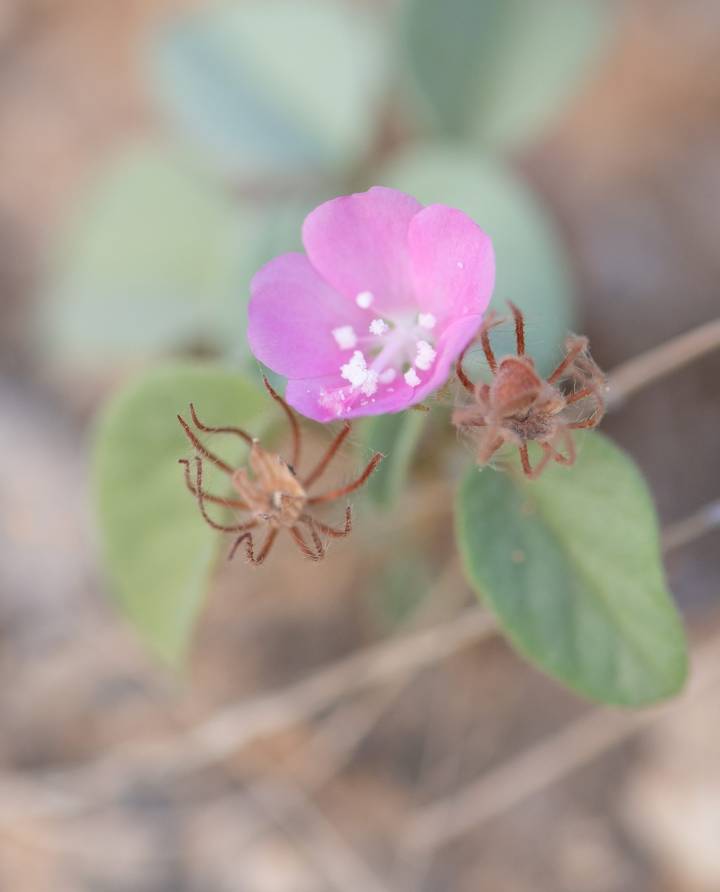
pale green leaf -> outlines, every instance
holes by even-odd
[[[610,22],[609,3],[599,0],[415,0],[407,0],[405,26],[409,59],[418,85],[441,126],[452,136],[472,136],[485,146],[496,148],[512,147],[534,138],[581,88],[605,44]]]
[[[249,235],[254,231],[255,211],[236,208],[216,185],[202,176],[183,156],[158,145],[142,145],[123,155],[98,177],[81,200],[58,247],[49,278],[50,286],[42,321],[45,338],[50,348],[73,361],[111,361],[187,344],[225,345],[243,336],[243,291],[247,289]]]
[[[664,578],[657,521],[647,486],[631,459],[600,434],[590,433],[578,438],[578,462],[570,469],[552,464],[535,483],[526,480],[515,468],[508,472],[472,468],[461,487],[456,506],[457,537],[468,580],[495,615],[511,643],[532,663],[576,691],[601,702],[637,707],[675,695],[685,681],[687,660],[684,633]]]
[[[207,527],[199,513],[197,503],[185,487],[179,459],[193,454],[175,416],[187,412],[188,402],[194,402],[205,424],[246,426],[251,433],[259,435],[268,402],[267,396],[235,373],[213,366],[186,364],[168,366],[149,372],[117,395],[107,406],[98,424],[93,445],[93,483],[101,545],[112,594],[148,645],[165,660],[176,665],[183,657],[206,590],[219,547],[228,544],[221,534]],[[228,460],[237,461],[242,446],[235,437],[215,438],[211,446]],[[236,572],[248,572],[240,561]],[[226,477],[214,483],[227,485]]]
[[[241,3],[227,3],[184,16],[160,31],[150,49],[149,64],[156,95],[178,125],[229,174],[266,175],[342,166],[362,157],[373,141],[376,114],[385,72],[382,35],[374,20],[362,7],[327,0],[253,0]]]

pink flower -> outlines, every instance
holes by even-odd
[[[286,400],[302,414],[322,422],[365,415],[397,412],[421,401],[445,382],[455,359],[476,333],[491,296],[494,282],[494,255],[490,239],[466,214],[443,205],[422,206],[412,197],[392,189],[374,186],[370,191],[332,199],[312,211],[303,223],[303,241],[307,254],[287,253],[269,262],[252,278],[248,336],[253,354],[275,372],[288,378]]]

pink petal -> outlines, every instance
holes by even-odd
[[[433,313],[439,320],[484,313],[491,299],[495,278],[495,261],[491,240],[473,220],[462,212],[443,205],[429,205],[413,217],[409,227],[408,238],[414,292],[421,311]]]
[[[423,389],[424,395],[440,388],[451,374],[453,365],[462,351],[476,335],[482,322],[482,315],[470,315],[451,322],[438,336],[436,345],[437,355],[430,377],[426,381],[423,376]]]
[[[310,260],[323,278],[346,297],[354,301],[358,293],[369,292],[374,296],[373,307],[383,312],[404,307],[414,307],[407,240],[408,228],[412,219],[423,207],[417,200],[399,191],[383,187],[373,187],[369,191],[336,198],[321,205],[309,214],[303,225],[303,241]]]
[[[418,388],[413,389],[400,377],[390,385],[381,385],[374,397],[368,397],[358,394],[353,401],[340,411],[335,408],[331,399],[326,396],[341,388],[347,388],[347,382],[337,374],[322,377],[290,380],[285,391],[285,399],[292,407],[305,416],[324,423],[343,418],[350,418],[398,412],[421,400],[417,395]]]
[[[390,384],[379,384],[377,392],[370,398],[358,393],[345,405],[333,404],[332,393],[343,388],[347,391],[348,383],[338,373],[289,381],[285,394],[286,401],[301,414],[320,422],[329,422],[337,419],[400,412],[418,403],[441,386],[447,380],[453,364],[463,349],[474,338],[483,318],[478,315],[465,317],[447,326],[438,337],[436,345],[437,357],[429,373],[420,372],[421,384],[414,388],[409,386],[400,375]]]
[[[251,282],[251,298],[248,309],[248,338],[252,352],[261,361],[278,374],[293,377],[311,377],[335,373],[351,354],[350,350],[341,351],[332,334],[332,330],[348,325],[357,326],[358,331],[367,327],[364,314],[354,303],[350,304],[321,278],[305,256],[299,253],[288,253],[275,258],[260,269]]]

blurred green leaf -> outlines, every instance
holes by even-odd
[[[527,186],[499,162],[478,156],[458,147],[430,145],[399,155],[376,174],[376,182],[408,191],[424,203],[441,202],[465,211],[493,238],[497,261],[497,282],[492,306],[503,314],[507,314],[506,300],[512,300],[526,312],[528,349],[543,370],[549,370],[558,359],[564,338],[572,324],[572,285],[568,258],[552,220]],[[492,337],[499,355],[515,351],[511,325],[504,330],[495,330]]]
[[[145,354],[187,343],[226,345],[243,337],[243,283],[248,277],[248,245],[256,215],[252,210],[235,208],[220,190],[191,167],[183,157],[162,147],[145,145],[130,151],[99,177],[80,204],[58,251],[43,322],[49,347],[74,360],[109,360]]]
[[[474,136],[485,146],[496,148],[514,147],[533,138],[578,90],[604,45],[610,18],[609,4],[600,0],[446,0],[408,0],[405,24],[409,60],[417,82],[444,130],[452,136]]]
[[[281,393],[285,392],[286,380],[259,362],[251,353],[246,339],[247,309],[250,297],[250,281],[255,272],[274,257],[284,253],[303,250],[301,234],[302,224],[307,214],[323,201],[332,196],[315,193],[310,196],[291,196],[280,203],[276,202],[266,204],[263,208],[258,210],[258,219],[252,242],[248,244],[248,268],[247,283],[239,303],[242,319],[242,329],[236,342],[233,357],[254,375],[258,372],[267,376],[274,388]]]
[[[190,456],[191,450],[177,422],[176,413],[185,413],[189,402],[194,402],[202,419],[207,423],[245,425],[251,433],[259,433],[263,414],[268,408],[267,396],[234,373],[212,366],[188,364],[168,366],[149,372],[119,394],[109,403],[97,426],[93,455],[93,480],[101,543],[112,593],[149,646],[170,664],[180,663],[206,590],[219,547],[227,544],[223,536],[205,525],[192,495],[185,489],[179,458]],[[232,437],[214,439],[211,447],[229,461],[236,463],[242,446]],[[227,478],[220,479],[227,490]],[[216,481],[215,492],[222,492]]]
[[[363,440],[371,450],[381,452],[385,457],[367,483],[364,490],[374,502],[383,507],[389,507],[393,504],[403,488],[428,415],[421,411],[412,410],[407,412],[369,417],[365,422],[363,428]]]
[[[151,48],[149,64],[156,95],[178,125],[230,175],[291,175],[299,171],[344,166],[363,156],[372,142],[377,108],[385,70],[381,33],[371,17],[349,4],[319,0],[251,0],[242,4],[228,3],[185,16],[160,31]]]
[[[551,465],[537,482],[529,482],[519,473],[471,469],[460,489],[456,509],[458,543],[470,583],[490,607],[513,645],[531,662],[572,689],[600,702],[630,706],[649,704],[675,694],[685,681],[687,658],[683,630],[664,580],[656,515],[645,482],[630,458],[599,433],[590,433],[578,438],[579,459],[572,469]]]

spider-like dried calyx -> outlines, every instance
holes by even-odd
[[[568,336],[565,346],[566,355],[546,380],[540,376],[531,357],[525,353],[524,321],[522,313],[514,304],[510,303],[515,325],[517,354],[496,359],[489,340],[489,331],[502,321],[493,315],[489,316],[481,329],[479,338],[493,377],[490,383],[472,383],[463,370],[464,350],[457,364],[458,379],[473,399],[472,403],[456,410],[453,415],[453,422],[460,430],[472,433],[477,445],[477,460],[479,465],[485,465],[504,444],[512,444],[518,447],[525,476],[535,479],[551,461],[570,466],[576,460],[572,430],[596,427],[604,413],[605,378],[589,353],[587,337]],[[531,467],[528,452],[529,442],[535,442],[542,448],[543,456],[535,468]]]
[[[231,480],[233,487],[244,502],[253,516],[275,527],[292,527],[298,522],[304,510],[308,498],[305,489],[297,478],[292,468],[281,456],[267,451],[255,440],[252,445],[249,456],[249,465],[255,477],[250,477],[246,468],[240,468],[234,471]]]
[[[229,558],[244,544],[248,562],[256,565],[262,563],[269,553],[281,529],[285,529],[305,556],[316,562],[325,556],[326,546],[323,537],[344,538],[352,531],[351,506],[346,506],[344,527],[336,528],[316,519],[305,510],[310,506],[336,501],[360,488],[374,471],[383,456],[377,452],[358,478],[349,484],[318,496],[310,496],[309,489],[323,474],[350,432],[351,426],[347,422],[312,471],[300,479],[296,473],[301,451],[301,432],[293,411],[264,378],[266,390],[284,411],[291,427],[293,445],[291,462],[265,449],[244,430],[232,426],[210,427],[200,421],[192,403],[190,413],[194,428],[203,433],[236,435],[251,447],[248,461],[251,473],[245,468],[233,468],[206,447],[182,415],[177,418],[195,451],[193,480],[190,459],[179,459],[185,470],[185,484],[196,499],[202,516],[212,529],[237,534]],[[203,464],[206,460],[228,476],[239,498],[226,498],[206,492],[203,485]],[[213,519],[208,512],[208,505],[218,505],[249,514],[242,523],[224,524]],[[255,552],[253,531],[263,527],[267,529],[267,535],[259,551]]]

